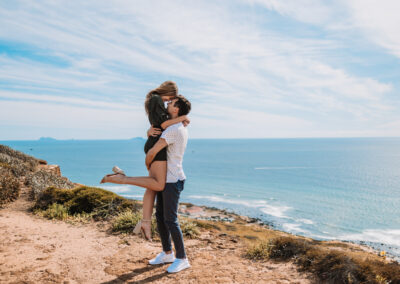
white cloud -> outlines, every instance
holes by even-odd
[[[304,22],[333,29],[333,22],[338,21],[346,24],[348,8],[342,3],[335,5],[320,1],[254,1],[229,3],[195,2],[189,4],[185,1],[117,1],[70,2],[66,5],[50,1],[35,2],[22,1],[0,6],[0,25],[8,28],[0,30],[0,38],[6,41],[21,42],[36,56],[43,56],[43,60],[25,55],[10,56],[0,55],[0,81],[7,82],[7,92],[2,92],[3,98],[28,101],[41,101],[48,105],[60,104],[79,105],[107,110],[113,113],[116,109],[130,110],[143,116],[143,101],[145,93],[163,80],[173,78],[177,80],[183,93],[193,100],[193,114],[201,123],[201,129],[193,125],[196,136],[207,136],[206,128],[215,125],[229,129],[247,129],[239,134],[245,137],[286,136],[312,133],[308,126],[325,123],[328,128],[350,119],[363,123],[372,117],[380,119],[395,111],[396,106],[384,98],[396,88],[391,84],[369,76],[359,76],[339,66],[332,66],[327,59],[343,44],[335,37],[307,37],[284,34],[272,26],[266,26],[254,15],[253,21],[248,21],[252,10],[241,11],[234,7],[239,3],[252,3]],[[207,105],[219,114],[219,121],[208,118],[213,115],[207,109]],[[111,118],[116,126],[115,131],[119,134],[117,119]],[[251,115],[256,118],[247,120],[242,118]],[[217,130],[215,134],[227,133],[231,133]]]
[[[400,2],[396,0],[385,0],[381,1],[369,0],[342,0],[336,1],[310,0],[289,0],[285,1],[271,0],[247,0],[247,2],[260,5],[270,10],[276,11],[282,15],[290,17],[302,22],[311,24],[325,28],[329,30],[338,30],[342,32],[359,30],[372,42],[387,49],[391,53],[400,57],[400,20],[398,13],[400,9]]]
[[[371,0],[354,0],[346,2],[351,12],[351,19],[355,27],[361,29],[370,40],[376,44],[388,49],[391,53],[400,58],[400,19],[399,15],[400,7],[400,2],[396,0],[373,1]]]

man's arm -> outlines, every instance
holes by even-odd
[[[151,164],[153,161],[158,152],[160,151],[168,145],[165,139],[164,138],[160,138],[156,143],[147,153],[145,161],[147,169],[149,169]]]

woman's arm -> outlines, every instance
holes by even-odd
[[[186,124],[185,126],[190,123],[190,119],[186,116],[188,115],[183,115],[176,118],[167,120],[162,123],[161,126],[162,129],[165,129],[170,126],[174,124],[182,122],[187,122],[184,124]]]

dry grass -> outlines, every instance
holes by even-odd
[[[193,220],[193,222],[195,222],[199,228],[202,228],[208,230],[216,230],[220,231],[221,230],[220,226],[217,225],[216,222],[210,221],[197,220]]]
[[[33,172],[36,168],[39,163],[38,160],[30,156],[4,145],[0,145],[0,163],[5,164],[9,166],[15,176],[19,177],[25,175],[29,172]]]
[[[8,166],[6,166],[0,165],[0,206],[6,203],[14,200],[17,199],[20,193],[20,184],[18,180]]]
[[[301,270],[313,272],[323,283],[400,283],[400,265],[395,262],[386,262],[366,252],[362,253],[359,252],[355,253],[347,249],[343,251],[343,246],[336,247],[330,244],[326,246],[326,242],[321,242],[299,237],[287,235],[259,243],[249,248],[245,255],[249,259],[260,260],[273,259],[279,261],[293,261],[298,265]]]
[[[200,234],[200,232],[198,228],[197,223],[185,218],[181,218],[179,221],[181,230],[183,235],[183,236],[188,238],[193,239],[199,236]]]

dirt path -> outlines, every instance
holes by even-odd
[[[244,245],[228,236],[211,235],[205,231],[199,239],[185,241],[189,258],[193,267],[178,274],[171,275],[164,272],[168,265],[163,265],[154,267],[147,265],[148,260],[160,251],[160,242],[149,243],[135,236],[114,236],[107,233],[105,227],[98,223],[79,225],[72,225],[64,222],[47,220],[27,212],[31,205],[27,198],[26,188],[18,200],[0,210],[0,283],[183,283],[311,283],[307,275],[297,272],[295,266],[291,264],[277,264],[270,262],[261,263],[250,261],[241,257],[244,250]]]

